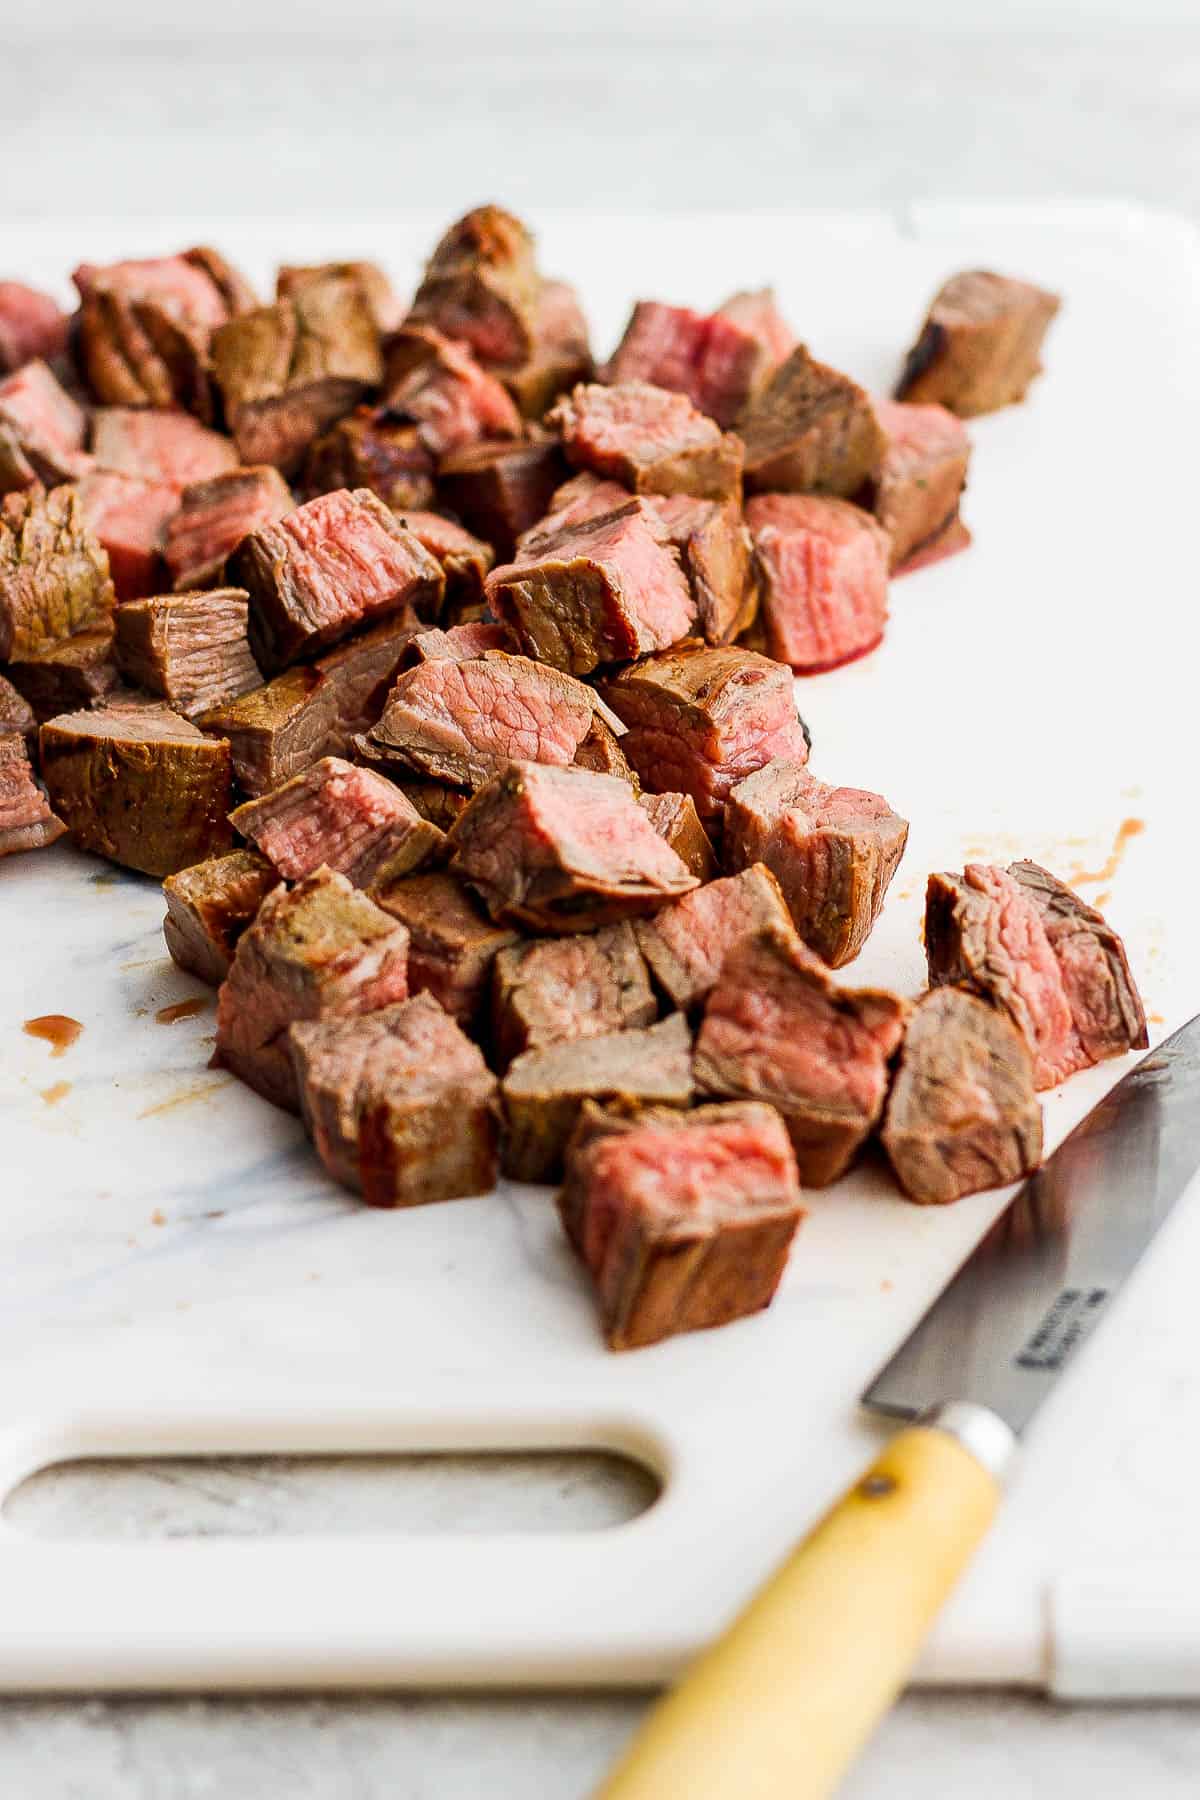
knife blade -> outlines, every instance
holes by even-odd
[[[1017,1436],[1090,1335],[1200,1168],[1200,1020],[1198,1015],[1139,1062],[1084,1119],[1016,1195],[861,1398],[873,1411],[910,1421],[783,1563],[767,1585],[649,1716],[595,1800],[825,1800],[899,1690],[930,1626],[991,1524]]]

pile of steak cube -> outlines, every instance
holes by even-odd
[[[926,928],[932,988],[918,1002],[836,977],[869,937],[905,848],[907,824],[883,798],[814,775],[793,681],[868,653],[885,631],[890,579],[969,544],[959,510],[971,448],[961,419],[1022,398],[1058,301],[1030,284],[982,271],[954,276],[935,297],[892,399],[874,398],[799,342],[769,291],[738,293],[711,314],[640,300],[608,362],[596,365],[575,290],[540,270],[526,226],[496,206],[480,206],[445,233],[407,307],[371,262],[283,267],[267,302],[213,249],[77,269],[75,313],[17,282],[0,283],[0,856],[60,838],[165,881],[167,946],[178,965],[219,989],[216,1059],[273,1104],[298,1112],[329,1175],[375,1207],[401,1207],[487,1192],[497,1176],[557,1184],[564,1232],[590,1274],[609,1344],[632,1347],[765,1308],[778,1286],[809,1190],[832,1184],[876,1138],[911,1199],[936,1203],[1020,1177],[1041,1155],[1040,1088],[1146,1040],[1142,1010],[1121,943],[1099,915],[1033,863],[931,877]]]

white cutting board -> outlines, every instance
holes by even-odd
[[[768,1315],[621,1357],[606,1352],[546,1191],[527,1188],[404,1214],[374,1213],[344,1199],[321,1174],[295,1122],[207,1066],[213,1014],[160,1026],[154,1011],[202,990],[164,959],[158,885],[59,849],[0,863],[0,1477],[9,1487],[42,1462],[88,1454],[610,1446],[646,1459],[666,1482],[662,1500],[633,1524],[576,1535],[70,1544],[0,1533],[0,1687],[638,1683],[668,1675],[724,1621],[877,1441],[854,1400],[1006,1198],[987,1194],[943,1210],[910,1207],[875,1168],[813,1197],[783,1287]],[[603,351],[638,294],[714,305],[732,287],[775,281],[784,309],[820,355],[884,390],[936,284],[955,268],[984,262],[1060,289],[1066,301],[1029,404],[974,423],[970,553],[897,583],[886,644],[861,664],[799,685],[819,775],[880,790],[913,822],[909,850],[876,933],[849,977],[920,990],[920,900],[926,870],[1027,853],[1065,877],[1102,867],[1123,818],[1146,821],[1112,878],[1084,885],[1125,935],[1157,1037],[1200,1007],[1195,806],[1195,422],[1200,396],[1200,256],[1185,225],[1122,208],[934,208],[898,224],[882,215],[540,220],[544,266],[580,282]],[[921,1672],[925,1679],[1187,1686],[1173,1642],[1200,1643],[1200,1567],[1191,1528],[1200,1473],[1193,1280],[1200,1244],[1200,1204],[1186,1205],[1034,1428],[1002,1522],[941,1626]],[[443,221],[409,216],[386,222],[27,227],[5,233],[5,269],[58,284],[72,260],[164,251],[207,234],[260,278],[273,260],[375,252],[407,283]],[[1122,1062],[1078,1078],[1045,1099],[1051,1146],[1124,1069]],[[60,1060],[19,1030],[25,1018],[54,1011],[81,1019],[84,1035]],[[1122,1652],[1140,1629],[1140,1675]]]

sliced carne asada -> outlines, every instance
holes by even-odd
[[[751,1102],[704,1106],[683,1114],[655,1106],[631,1117],[586,1104],[568,1149],[558,1208],[567,1235],[591,1276],[607,1344],[614,1350],[644,1347],[679,1333],[724,1325],[768,1307],[784,1272],[792,1240],[804,1215],[794,1153],[782,1120],[772,1107]]]
[[[296,507],[290,490],[276,469],[265,465],[239,469],[185,486],[177,510],[166,522],[163,555],[175,590],[188,591],[220,582],[227,559],[249,533],[279,521]]]
[[[736,429],[745,446],[745,484],[748,492],[822,493],[848,497],[856,493],[878,465],[885,444],[868,394],[846,375],[815,360],[802,345],[787,358],[739,420]]]
[[[62,836],[67,828],[52,810],[45,796],[35,781],[24,738],[18,733],[0,730],[0,858],[16,853],[46,847]]]
[[[164,699],[190,720],[261,685],[261,675],[251,654],[247,637],[248,601],[243,589],[224,588],[158,596],[121,605],[116,616],[116,647],[119,666],[129,681]]]
[[[279,885],[279,876],[269,861],[255,850],[243,848],[193,865],[167,877],[162,887],[168,908],[162,928],[168,952],[180,968],[213,986],[219,986],[228,974],[238,938],[253,920],[266,896]]]
[[[301,880],[323,866],[346,875],[355,886],[367,888],[395,880],[437,856],[444,842],[443,834],[419,814],[396,786],[375,772],[332,756],[323,758],[274,791],[240,805],[229,815],[232,825],[270,860],[281,876],[290,881]]]
[[[791,931],[792,923],[784,897],[774,877],[764,865],[757,864],[725,878],[709,882],[635,925],[638,946],[654,977],[673,1007],[689,1012],[701,1003],[715,986],[727,958],[737,946],[760,931],[773,926],[785,934]]]
[[[433,252],[413,302],[408,319],[434,327],[451,339],[464,341],[485,366],[515,370],[526,364],[536,349],[540,287],[532,237],[520,220],[493,204],[471,210],[445,233]]]
[[[761,581],[761,617],[770,654],[799,672],[812,674],[836,667],[869,652],[881,642],[887,618],[889,537],[872,516],[857,506],[832,497],[782,493],[757,495],[746,504],[746,519],[752,535]]]
[[[967,1194],[1017,1181],[1039,1166],[1042,1149],[1042,1116],[1035,1092],[1032,1054],[1023,1035],[1004,1013],[959,988],[938,987],[922,997],[910,1014],[881,1132],[884,1148],[905,1194],[919,1203],[947,1204]]]
[[[98,467],[183,489],[193,483],[202,482],[238,468],[237,452],[228,438],[204,426],[187,413],[146,408],[101,407],[95,410],[92,421],[91,450]]]
[[[611,384],[642,382],[685,395],[697,409],[725,428],[731,427],[775,366],[760,338],[727,313],[704,315],[691,309],[653,301],[637,301],[619,345],[601,374]]]
[[[441,567],[372,492],[342,490],[310,501],[276,522],[250,533],[227,564],[230,579],[250,594],[250,641],[257,663],[270,675],[296,660],[310,660],[361,622],[408,607],[437,612],[445,589]]]
[[[733,789],[725,811],[724,866],[734,869],[765,863],[778,882],[800,937],[829,967],[840,967],[857,956],[874,925],[907,842],[908,826],[880,796],[861,790],[827,785],[814,778],[802,764],[782,759],[770,762]]]
[[[35,359],[0,381],[0,493],[29,488],[39,481],[49,487],[78,477],[91,466],[92,458],[84,449],[88,421],[84,410],[60,383],[46,363]]]
[[[282,265],[276,273],[276,299],[291,298],[303,289],[334,279],[350,280],[359,287],[378,332],[382,334],[394,329],[400,322],[403,309],[384,270],[372,261],[361,259],[315,265]]]
[[[493,1042],[499,1067],[505,1067],[521,1053],[554,1044],[652,1025],[659,1012],[632,926],[624,922],[587,934],[518,944],[499,953],[493,967]]]
[[[398,509],[403,524],[442,566],[446,579],[445,606],[452,613],[480,602],[483,597],[485,579],[496,559],[491,546],[473,535],[461,526],[439,514],[407,509]]]
[[[936,402],[962,417],[975,416],[1020,401],[1041,369],[1040,353],[1044,337],[1061,304],[1057,296],[1026,282],[976,269],[952,276],[935,295],[917,340],[908,354],[894,397],[903,402]]]
[[[619,481],[635,492],[666,495],[685,494],[718,501],[741,498],[743,452],[740,438],[721,431],[714,421],[698,411],[685,396],[642,382],[626,382],[614,387],[581,383],[547,414],[546,424],[559,432],[567,458],[573,466]]]
[[[115,600],[107,555],[88,527],[76,489],[64,486],[50,491],[8,495],[0,511],[0,660],[23,659],[76,632],[104,626],[111,618]]]
[[[148,702],[135,708],[112,705],[61,715],[40,727],[40,765],[51,801],[81,846],[126,867],[162,877],[226,850],[232,845],[227,815],[231,800],[232,767],[228,743],[209,738],[167,706]]]
[[[410,935],[408,974],[411,993],[428,992],[468,1030],[479,1025],[490,983],[493,962],[499,952],[518,942],[517,932],[492,922],[472,894],[456,877],[440,869],[409,875],[374,890],[373,897],[378,905],[406,926]]]
[[[361,289],[355,281],[334,277],[305,285],[288,298],[244,314],[218,329],[212,340],[212,371],[222,397],[225,417],[243,464],[272,464],[286,475],[297,472],[310,446],[333,422],[352,410],[383,378],[379,333]]]
[[[731,320],[753,335],[767,352],[772,368],[779,366],[797,348],[798,338],[780,311],[772,287],[756,290],[744,290],[734,294],[717,309],[717,316]]]
[[[393,510],[430,507],[435,497],[435,458],[424,442],[418,425],[394,417],[387,407],[359,406],[339,420],[313,442],[307,456],[300,485],[305,497],[310,498],[342,488],[368,488]]]
[[[35,359],[51,359],[62,355],[68,346],[69,318],[52,297],[19,281],[0,280],[0,373],[10,373]]]
[[[622,780],[581,770],[515,761],[477,793],[451,830],[452,868],[480,893],[492,916],[555,934],[581,931],[647,913],[697,884],[673,850],[656,834],[628,786]]]
[[[593,366],[587,322],[575,288],[563,280],[543,280],[540,285],[536,305],[533,348],[529,357],[518,369],[502,371],[503,382],[525,419],[540,420],[559,395],[592,376]]]
[[[524,1053],[510,1065],[501,1087],[506,1129],[503,1152],[504,1171],[514,1179],[535,1182],[556,1180],[561,1175],[565,1151],[584,1104],[590,1100],[629,1108],[663,1106],[684,1109],[690,1105],[693,1093],[691,1039],[683,1014],[674,1014],[652,1026],[560,1042]]]
[[[531,656],[577,675],[586,675],[603,664],[630,659],[676,642],[690,631],[695,619],[695,605],[676,556],[663,541],[644,505],[632,500],[618,511],[533,538],[511,563],[493,570],[485,585],[489,605],[511,628]]]
[[[695,1073],[698,1089],[720,1098],[767,1100],[782,1113],[797,1154],[802,1186],[826,1186],[844,1172],[882,1114],[888,1086],[888,1064],[900,1044],[909,1007],[905,1000],[883,991],[835,986],[824,966],[793,934],[770,928],[739,944],[725,960],[720,978],[708,997],[696,1048]]]
[[[1082,1068],[1147,1044],[1145,1017],[1122,942],[1101,915],[1036,863],[1018,862],[1005,868],[969,863],[961,877],[933,873],[928,881],[925,932],[931,983],[964,986],[1007,1012],[1034,1050],[1036,1088],[1049,1088]]]
[[[118,602],[138,599],[163,590],[163,553],[168,525],[179,506],[179,490],[174,486],[108,470],[91,469],[75,484],[83,519],[106,553]]]
[[[567,466],[557,439],[475,444],[443,458],[438,468],[438,498],[458,515],[469,529],[494,546],[498,558],[508,560],[514,555],[518,539],[546,514],[555,490],[566,478]]]
[[[303,1020],[343,1018],[374,1012],[407,998],[408,933],[343,876],[323,868],[290,889],[279,885],[262,902],[253,923],[240,935],[228,976],[219,990],[215,1063],[227,1068],[265,1098],[292,1111],[299,1111],[299,1093],[288,1047],[288,1027]]]
[[[876,400],[875,409],[887,441],[883,457],[870,485],[871,510],[890,539],[890,569],[902,573],[919,559],[923,562],[968,546],[971,539],[958,514],[970,456],[971,442],[961,421],[940,405],[918,405]]]
[[[435,461],[483,441],[519,439],[523,434],[520,414],[503,384],[477,361],[468,347],[427,326],[405,325],[388,343],[385,380],[385,404],[388,415],[416,427],[420,441]]]
[[[7,666],[12,681],[32,709],[40,724],[63,713],[89,707],[112,691],[119,681],[115,654],[113,618],[109,615],[98,625],[49,642],[19,658],[14,658]]]
[[[736,646],[713,647],[687,643],[635,664],[601,686],[604,698],[628,727],[621,746],[648,791],[690,793],[703,822],[718,818],[732,787],[777,756],[804,762],[807,757],[807,736],[796,709],[790,672],[780,663]]]
[[[664,839],[701,883],[712,881],[718,871],[716,855],[690,795],[679,793],[639,794],[638,800],[658,835]]]
[[[0,672],[0,737],[18,736],[23,740],[29,753],[36,754],[37,732],[37,722],[31,705],[4,675]]]

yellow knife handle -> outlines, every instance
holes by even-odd
[[[818,1800],[829,1795],[902,1686],[926,1633],[993,1520],[1000,1492],[999,1474],[1014,1443],[1006,1425],[979,1407],[945,1407],[937,1422],[903,1429],[782,1565],[726,1632],[695,1663],[649,1715],[594,1800]]]

